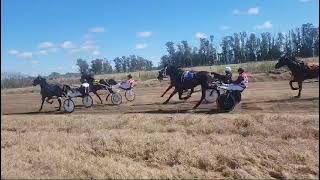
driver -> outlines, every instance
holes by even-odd
[[[232,80],[232,71],[231,67],[227,66],[229,67],[225,67],[225,75],[222,75],[214,72],[210,73],[212,74],[220,80],[225,84],[230,84]]]
[[[122,82],[119,84],[112,87],[117,87],[115,88],[120,87],[123,89],[129,89],[131,86],[132,88],[135,82],[131,74],[130,73],[127,77],[127,81],[126,82]]]
[[[234,81],[231,80],[231,84],[224,84],[225,87],[227,87],[227,90],[235,90],[242,91],[246,88],[248,87],[248,79],[247,75],[242,68],[239,68],[238,71],[239,75],[237,79]]]
[[[79,91],[83,94],[87,94],[89,90],[89,82],[88,84],[86,79],[83,79],[81,86],[79,89]]]

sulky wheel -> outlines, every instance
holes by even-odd
[[[228,94],[222,94],[222,96],[221,94],[217,100],[217,104],[220,109],[221,107],[221,109],[229,112],[233,110],[236,104],[236,102],[231,94],[227,95]]]
[[[210,89],[206,90],[205,98],[206,102],[211,103],[215,102],[220,95],[219,91],[218,91],[215,89]]]
[[[132,89],[125,91],[125,97],[129,102],[130,100],[130,102],[135,100],[135,91],[134,93],[133,89]]]
[[[120,93],[112,93],[111,96],[111,102],[115,105],[120,105],[122,102],[122,97]]]
[[[68,113],[72,113],[74,111],[75,107],[75,105],[72,99],[66,99],[64,102],[63,107],[64,105],[64,111]]]
[[[93,104],[93,100],[91,96],[89,95],[85,95],[82,99],[83,105],[87,108],[92,106]]]

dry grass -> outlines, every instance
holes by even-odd
[[[173,115],[148,115],[144,114],[122,115],[62,115],[30,116],[4,116],[2,122],[1,135],[1,177],[8,178],[128,178],[238,178],[275,178],[279,179],[298,178],[319,178],[319,128],[318,114],[303,115],[254,113],[250,114],[198,115],[189,114]]]

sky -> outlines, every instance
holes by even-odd
[[[77,71],[76,60],[80,58],[90,61],[97,58],[105,58],[112,61],[115,57],[127,56],[133,54],[152,60],[154,65],[158,65],[161,56],[167,53],[165,43],[171,41],[176,43],[186,40],[193,46],[199,46],[199,38],[215,35],[214,42],[217,48],[223,36],[231,35],[235,32],[245,31],[251,33],[272,32],[270,33],[284,32],[308,22],[314,24],[317,28],[319,24],[319,0],[179,0],[1,0],[1,72],[19,72],[29,75],[47,75],[53,72],[65,73]]]

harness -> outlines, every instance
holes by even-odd
[[[186,80],[191,80],[195,77],[195,73],[189,71],[185,71],[185,73],[184,71],[181,77],[181,82],[184,82]]]
[[[93,85],[99,85],[100,84],[99,80],[93,80]]]

